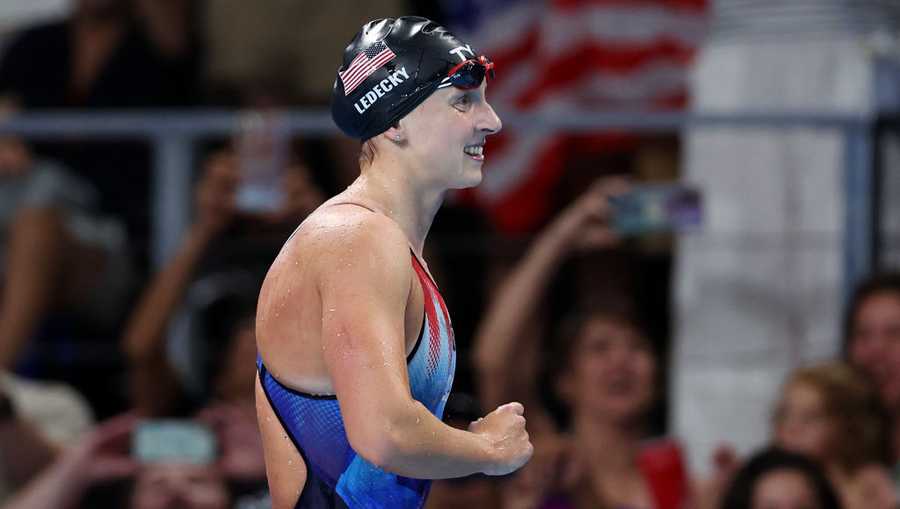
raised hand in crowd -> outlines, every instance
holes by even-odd
[[[300,222],[309,214],[325,201],[325,195],[312,181],[309,168],[300,162],[294,162],[287,167],[283,176],[284,201],[282,205],[278,210],[261,215],[261,219],[271,223],[289,223],[294,226]]]
[[[85,437],[63,452],[57,460],[23,489],[6,505],[3,509],[45,509],[51,507],[61,509],[77,507],[86,491],[94,484],[127,478],[137,473],[139,464],[130,456],[131,434],[139,420],[134,414],[126,414],[101,423]]]
[[[235,195],[239,179],[233,156],[227,151],[214,152],[206,161],[203,173],[195,189],[195,218],[178,250],[154,278],[141,297],[127,324],[124,336],[124,349],[132,369],[132,402],[138,410],[149,415],[163,415],[170,411],[181,389],[174,372],[166,357],[165,343],[168,326],[182,300],[199,264],[215,237],[227,228],[235,218]]]
[[[528,409],[537,457],[530,473],[523,473],[506,492],[510,507],[656,507],[660,509],[683,507],[691,494],[679,444],[669,440],[644,441],[646,420],[655,397],[658,368],[658,356],[624,294],[604,308],[583,309],[577,301],[552,343],[553,360],[548,363],[540,348],[542,341],[534,319],[543,315],[541,306],[550,283],[570,255],[587,250],[605,249],[616,245],[618,237],[610,227],[611,208],[609,199],[629,187],[623,180],[605,179],[589,188],[540,233],[496,293],[476,336],[476,367],[478,371],[481,397],[486,405],[509,399],[521,400]],[[548,382],[562,405],[570,414],[570,427],[560,427],[545,404],[537,379],[552,367]]]
[[[546,417],[531,410],[542,407],[527,400],[536,392],[525,388],[520,395],[510,383],[532,377],[521,374],[534,366],[526,366],[513,362],[513,356],[524,355],[531,359],[538,338],[524,338],[530,325],[546,289],[567,256],[578,250],[606,248],[615,244],[617,237],[608,227],[609,209],[608,198],[627,189],[627,183],[621,179],[602,179],[590,187],[586,192],[570,205],[533,241],[532,245],[498,291],[476,333],[474,364],[479,373],[481,402],[488,407],[513,399],[523,400],[530,413],[531,430],[552,427]],[[510,373],[511,368],[520,373]]]
[[[607,248],[616,244],[619,239],[615,232],[609,228],[609,222],[611,211],[608,197],[624,193],[628,188],[628,184],[624,179],[618,178],[600,179],[595,183],[568,207],[561,212],[551,225],[546,233],[540,237],[539,241],[549,237],[557,236],[562,248],[570,250],[584,251]]]
[[[240,403],[220,403],[202,410],[197,416],[197,420],[208,425],[218,438],[219,448],[218,466],[226,478],[235,480],[256,481],[265,478],[265,466],[260,435],[256,418],[256,409],[252,400]]]
[[[192,229],[209,234],[216,234],[227,228],[236,215],[235,199],[240,180],[236,159],[232,152],[228,150],[220,150],[213,153],[206,159],[201,177],[196,186],[195,193],[195,218]]]

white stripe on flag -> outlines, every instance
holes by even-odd
[[[370,75],[387,62],[396,56],[389,48],[386,48],[369,60],[363,52],[353,61],[346,71],[339,73],[344,84],[345,92],[345,96],[350,93],[363,81]]]
[[[345,89],[348,93],[354,89],[362,81],[385,63],[394,57],[394,55],[389,49],[385,52],[379,53],[377,56],[367,62],[362,64],[356,69],[352,75],[348,77],[345,83]]]

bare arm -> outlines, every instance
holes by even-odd
[[[0,394],[0,407],[4,408],[4,415],[0,420],[0,464],[7,480],[15,487],[19,487],[27,482],[53,462],[59,452],[58,446],[52,442],[32,423],[17,416],[12,406],[12,402],[6,394]]]
[[[458,430],[444,424],[411,396],[405,358],[405,314],[412,283],[409,251],[404,236],[389,219],[373,214],[363,214],[350,227],[350,233],[339,237],[344,257],[333,257],[321,265],[319,287],[323,308],[322,330],[325,361],[335,389],[351,446],[367,460],[391,472],[410,477],[433,479],[456,477],[477,473],[502,474],[517,469],[530,457],[531,447],[525,431],[521,405],[513,404],[501,408],[471,426],[469,431]]]
[[[231,156],[223,153],[210,157],[204,177],[198,185],[197,198],[198,219],[189,229],[179,250],[160,272],[155,277],[141,298],[127,325],[124,336],[124,350],[131,365],[132,377],[132,396],[135,409],[150,415],[160,415],[166,413],[180,389],[174,372],[166,357],[165,341],[167,328],[178,306],[182,302],[186,290],[211,241],[226,225],[232,215],[233,194],[237,179]]]
[[[561,214],[535,241],[523,258],[514,268],[497,293],[476,333],[474,360],[480,383],[480,396],[485,405],[490,406],[514,396],[526,402],[533,422],[540,431],[551,431],[552,421],[540,404],[534,377],[526,374],[536,372],[536,366],[522,366],[522,361],[536,363],[539,337],[532,326],[538,306],[550,282],[565,259],[573,250],[583,247],[607,246],[615,241],[615,237],[605,226],[607,211],[607,197],[619,183],[608,182],[594,186]]]
[[[95,482],[119,479],[135,474],[138,466],[128,455],[129,439],[135,420],[133,416],[120,416],[101,424],[86,437],[60,455],[58,459],[4,505],[2,509],[35,509],[58,508],[62,509],[77,507],[86,490]]]

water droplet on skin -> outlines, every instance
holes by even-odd
[[[330,312],[334,312],[335,310],[335,308],[329,308],[328,312],[329,311]]]
[[[416,424],[419,424],[420,423],[420,419],[418,416],[416,419]]]
[[[266,420],[267,422],[271,422],[272,420],[272,418],[271,417],[267,417]]]
[[[288,464],[289,466],[293,464],[293,460],[288,460]]]

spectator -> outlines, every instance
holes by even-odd
[[[116,336],[134,288],[136,276],[124,226],[121,222],[100,214],[98,193],[89,183],[53,161],[36,156],[20,138],[0,135],[0,371],[14,370],[29,378],[50,378],[67,382],[85,395],[96,414],[103,415],[121,411],[119,395],[110,392],[107,382],[118,367],[115,347],[104,339]],[[9,103],[0,100],[0,118],[14,110]]]
[[[156,461],[143,461],[138,458],[132,445],[139,420],[133,415],[124,415],[102,423],[90,435],[67,450],[37,478],[4,507],[8,509],[71,509],[97,507],[125,507],[131,509],[222,509],[236,507],[237,498],[229,490],[222,473],[214,463],[200,461],[196,458],[170,454]],[[125,485],[111,485],[113,481],[125,482]]]
[[[11,100],[27,111],[45,109],[159,108],[190,105],[196,102],[196,79],[199,67],[197,46],[192,35],[190,4],[187,0],[76,0],[71,17],[27,29],[13,38],[0,60],[0,98]],[[35,152],[64,164],[91,183],[100,193],[102,211],[124,217],[133,242],[143,243],[148,231],[150,181],[149,177],[150,155],[145,146],[134,142],[91,142],[71,137],[59,142],[44,142],[35,145]]]
[[[10,369],[20,360],[29,343],[49,313],[63,309],[75,310],[85,322],[91,323],[101,330],[111,331],[124,310],[122,306],[134,280],[128,262],[125,234],[119,223],[99,217],[95,210],[97,196],[93,188],[58,165],[46,160],[34,159],[25,144],[17,138],[0,138],[0,258],[3,268],[0,272],[3,294],[0,306],[0,369]]]
[[[841,504],[826,475],[818,464],[804,456],[782,451],[776,448],[764,450],[750,458],[737,473],[724,498],[721,509],[841,509]]]
[[[190,402],[190,391],[167,354],[167,330],[202,262],[210,256],[217,239],[221,240],[239,218],[257,225],[294,225],[322,202],[322,195],[309,181],[305,168],[295,161],[286,168],[282,187],[286,194],[282,207],[267,213],[246,214],[237,209],[236,199],[241,183],[238,163],[231,150],[226,148],[213,153],[207,160],[195,193],[196,216],[178,251],[154,278],[131,317],[124,336],[124,347],[131,366],[133,403],[139,413],[151,416],[187,415],[196,412],[195,418],[211,427],[217,434],[221,449],[219,468],[234,488],[253,491],[258,484],[265,484],[265,472],[255,410],[253,386],[255,378],[255,303],[258,287],[238,288],[238,294],[218,301],[218,311],[206,328],[211,356],[204,399]],[[193,371],[204,366],[190,366]]]
[[[0,504],[11,495],[32,479],[54,460],[65,445],[76,441],[89,429],[93,420],[87,403],[76,391],[62,384],[30,381],[7,374],[0,377]]]
[[[824,469],[846,509],[895,509],[897,502],[889,474],[884,465],[886,445],[883,422],[879,412],[877,397],[858,373],[842,363],[827,363],[797,370],[791,374],[785,386],[776,412],[774,426],[774,444],[784,450],[804,455],[817,461]]]
[[[504,502],[508,508],[623,507],[668,509],[682,507],[689,495],[679,448],[669,440],[642,445],[644,421],[656,396],[657,360],[648,339],[630,313],[609,309],[584,315],[572,321],[558,340],[553,384],[571,415],[571,432],[562,435],[540,398],[535,381],[539,356],[539,339],[530,327],[548,283],[568,255],[581,249],[596,249],[611,246],[617,238],[606,226],[609,195],[624,189],[624,183],[609,181],[594,185],[571,205],[540,235],[499,290],[477,334],[475,364],[478,371],[483,402],[487,405],[516,398],[524,403],[535,445],[535,457],[507,488]]]
[[[845,351],[850,362],[869,376],[877,388],[882,404],[892,424],[887,433],[892,444],[890,454],[892,463],[900,466],[900,273],[886,273],[873,276],[859,285],[849,305],[844,327]],[[900,468],[895,468],[894,481],[900,493]]]

